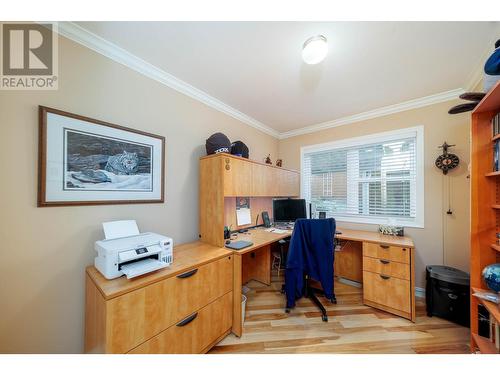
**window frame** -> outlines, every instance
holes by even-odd
[[[305,191],[309,189],[305,185],[305,178],[303,178],[304,168],[304,154],[312,152],[318,152],[349,147],[356,147],[368,144],[372,144],[396,140],[403,138],[415,137],[415,152],[416,168],[415,185],[416,197],[415,218],[410,220],[398,217],[390,217],[391,221],[396,225],[407,227],[424,228],[425,215],[424,210],[425,203],[424,190],[425,183],[424,162],[424,125],[416,126],[362,136],[342,139],[343,140],[305,146],[300,147],[300,163],[301,181],[300,185],[301,193],[301,198],[308,199],[305,195]],[[349,216],[335,215],[335,219],[339,221],[352,223],[375,224],[388,224],[389,216],[368,217],[366,216]]]

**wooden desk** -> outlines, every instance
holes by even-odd
[[[238,234],[236,239],[254,242],[252,246],[238,251],[230,250],[198,241],[174,246],[174,263],[168,268],[130,280],[123,277],[107,281],[92,265],[86,271],[85,351],[95,353],[200,353],[208,350],[231,331],[238,336],[242,335],[241,293],[242,285],[252,278],[269,286],[271,279],[271,248],[274,243],[291,235],[291,231],[278,234],[258,228],[243,234]],[[352,263],[349,267],[362,269],[365,304],[414,320],[415,315],[414,292],[414,250],[413,243],[410,238],[386,236],[373,232],[338,229],[342,232],[336,238],[361,244],[363,254],[359,253],[359,263]],[[384,297],[393,296],[398,299],[405,299],[411,310],[405,311],[390,307]],[[197,316],[188,324],[180,324],[191,316]],[[401,283],[406,284],[402,293]],[[189,277],[178,277],[188,273]],[[390,281],[383,278],[390,275]]]
[[[361,275],[359,281],[367,283],[367,288],[364,288],[364,303],[371,306],[402,316],[415,322],[414,279],[414,245],[411,238],[383,235],[377,232],[365,231],[337,228],[340,234],[335,235],[337,239],[351,242],[356,244],[358,251],[353,254],[354,261],[349,260],[346,266],[353,268],[355,272]],[[232,251],[234,255],[233,288],[234,297],[233,304],[233,325],[232,332],[237,336],[241,336],[242,332],[241,291],[243,285],[252,278],[269,286],[271,276],[270,259],[271,245],[282,239],[291,236],[292,231],[280,234],[267,231],[260,227],[239,234],[232,240],[245,240],[250,241],[254,244],[246,249]],[[339,257],[336,253],[336,262]]]

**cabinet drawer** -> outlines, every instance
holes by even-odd
[[[364,256],[363,259],[363,270],[394,277],[407,280],[410,280],[410,268],[409,264],[396,262],[388,260],[368,257]]]
[[[155,283],[108,301],[106,305],[107,313],[107,352],[118,353],[124,353],[144,342],[165,329],[232,290],[233,262],[232,257],[226,257],[184,273]]]
[[[363,244],[363,256],[394,261],[404,263],[410,263],[410,248],[404,247],[400,247],[384,245],[365,242]]]
[[[230,329],[232,324],[232,293],[230,292],[196,312],[185,317],[175,324],[161,333],[130,351],[129,353],[134,354],[169,353],[176,354],[199,353],[201,352],[221,336],[222,334]]]
[[[367,271],[363,271],[363,291],[364,299],[382,305],[408,313],[411,313],[410,292],[410,281]]]

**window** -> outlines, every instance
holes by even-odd
[[[423,127],[416,127],[319,145],[303,147],[301,151],[302,163],[302,195],[315,211],[325,211],[328,217],[333,217],[340,221],[411,226],[416,227],[423,227]]]

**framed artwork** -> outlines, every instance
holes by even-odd
[[[148,203],[164,203],[164,185],[165,141],[164,137],[50,108],[39,105],[39,156],[38,207],[55,206]]]

